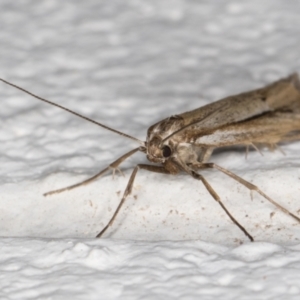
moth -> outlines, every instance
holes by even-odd
[[[203,183],[210,194],[219,204],[235,225],[252,241],[254,240],[250,233],[238,222],[228,210],[209,182],[198,172],[205,169],[217,169],[243,185],[251,191],[255,191],[283,212],[289,215],[300,223],[300,218],[272,199],[256,186],[217,164],[209,161],[214,149],[222,147],[239,145],[256,148],[262,146],[273,148],[279,143],[300,140],[300,82],[296,73],[259,89],[228,97],[188,112],[183,113],[169,117],[149,127],[145,142],[84,116],[67,108],[38,96],[18,86],[0,78],[1,81],[26,93],[37,99],[57,107],[106,129],[137,142],[139,146],[120,157],[103,170],[92,177],[73,185],[45,193],[45,196],[62,192],[90,183],[110,170],[115,172],[124,161],[138,151],[143,152],[152,164],[138,164],[134,167],[121,200],[106,226],[96,235],[100,238],[113,223],[122,207],[127,197],[131,192],[137,172],[142,169],[152,172],[175,175],[180,172],[184,172]]]

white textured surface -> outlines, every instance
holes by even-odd
[[[112,181],[111,175],[73,191],[45,198],[41,193],[76,182],[94,174],[125,152],[135,147],[134,143],[44,104],[9,87],[1,85],[0,228],[1,242],[0,299],[199,299],[215,299],[219,297],[226,299],[299,299],[300,225],[275,209],[256,194],[251,202],[249,191],[219,173],[212,171],[203,173],[220,195],[232,213],[259,242],[250,245],[244,236],[228,219],[200,184],[183,174],[176,177],[140,172],[137,177],[133,194],[128,200],[122,212],[106,236],[114,239],[92,240],[108,219],[121,196],[133,165],[147,160],[140,154],[134,155],[122,168],[126,177],[119,176]],[[144,140],[148,126],[165,117],[197,107],[225,96],[258,87],[300,69],[300,19],[300,3],[293,1],[250,1],[246,3],[229,1],[120,1],[41,1],[10,2],[1,1],[0,36],[0,76],[24,87],[31,91],[115,128]],[[299,209],[300,143],[282,146],[285,154],[264,152],[264,157],[252,151],[245,162],[244,151],[222,151],[213,156],[212,160],[256,184],[266,193],[296,213]],[[158,240],[178,240],[164,243]]]

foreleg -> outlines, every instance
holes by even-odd
[[[105,174],[108,170],[113,169],[113,171],[115,171],[121,163],[140,149],[141,148],[135,148],[122,156],[112,163],[107,167],[95,175],[83,181],[76,184],[59,189],[48,192],[43,195],[46,196],[54,194],[59,193],[76,188],[87,184],[93,181],[99,177]]]

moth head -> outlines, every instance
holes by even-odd
[[[154,137],[148,140],[147,143],[147,157],[149,161],[159,163],[163,163],[171,157],[172,157],[173,151],[171,145],[167,144],[161,144],[162,140],[163,139],[158,136],[154,136]]]

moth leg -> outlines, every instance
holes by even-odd
[[[73,189],[80,186],[85,185],[93,181],[107,172],[108,170],[113,169],[113,172],[117,169],[120,164],[129,157],[139,150],[139,148],[135,148],[122,156],[112,163],[107,167],[95,175],[83,181],[76,184],[59,189],[48,192],[43,194],[45,196],[63,192],[69,190]]]
[[[249,144],[246,145],[245,159],[247,160],[249,151]]]
[[[134,169],[131,175],[126,188],[124,192],[123,196],[120,202],[113,215],[107,224],[96,237],[96,238],[100,238],[108,228],[108,227],[112,225],[116,217],[124,203],[128,195],[131,193],[134,181],[137,173],[139,169],[142,169],[147,170],[153,172],[166,174],[170,174],[171,173],[162,166],[155,166],[143,164],[138,164]]]
[[[204,168],[213,168],[218,170],[222,172],[235,180],[246,187],[251,191],[255,191],[258,193],[275,206],[283,212],[290,216],[296,220],[300,223],[300,218],[295,215],[285,208],[278,203],[276,202],[264,193],[256,186],[247,181],[235,174],[226,169],[225,169],[218,165],[214,163],[205,163],[203,164],[193,165],[193,167]]]
[[[272,152],[276,150],[277,150],[283,154],[285,156],[286,154],[281,147],[277,144],[273,143],[274,144],[269,144],[267,145],[268,149]]]
[[[198,161],[201,161],[202,163],[207,162],[210,158],[213,152],[214,148],[211,147],[209,148],[204,149],[202,148],[200,153],[198,157]]]
[[[193,172],[190,174],[196,179],[201,180],[204,185],[213,198],[216,200],[225,212],[235,225],[239,227],[239,228],[250,240],[252,242],[254,241],[253,237],[249,234],[245,228],[233,217],[222,202],[219,196],[205,178],[200,174]]]
[[[261,150],[253,143],[249,144],[259,153],[260,153],[261,156],[264,156]]]
[[[282,153],[282,155],[286,156],[286,154],[282,148],[277,144],[275,144],[276,149],[280,150],[278,151]]]

